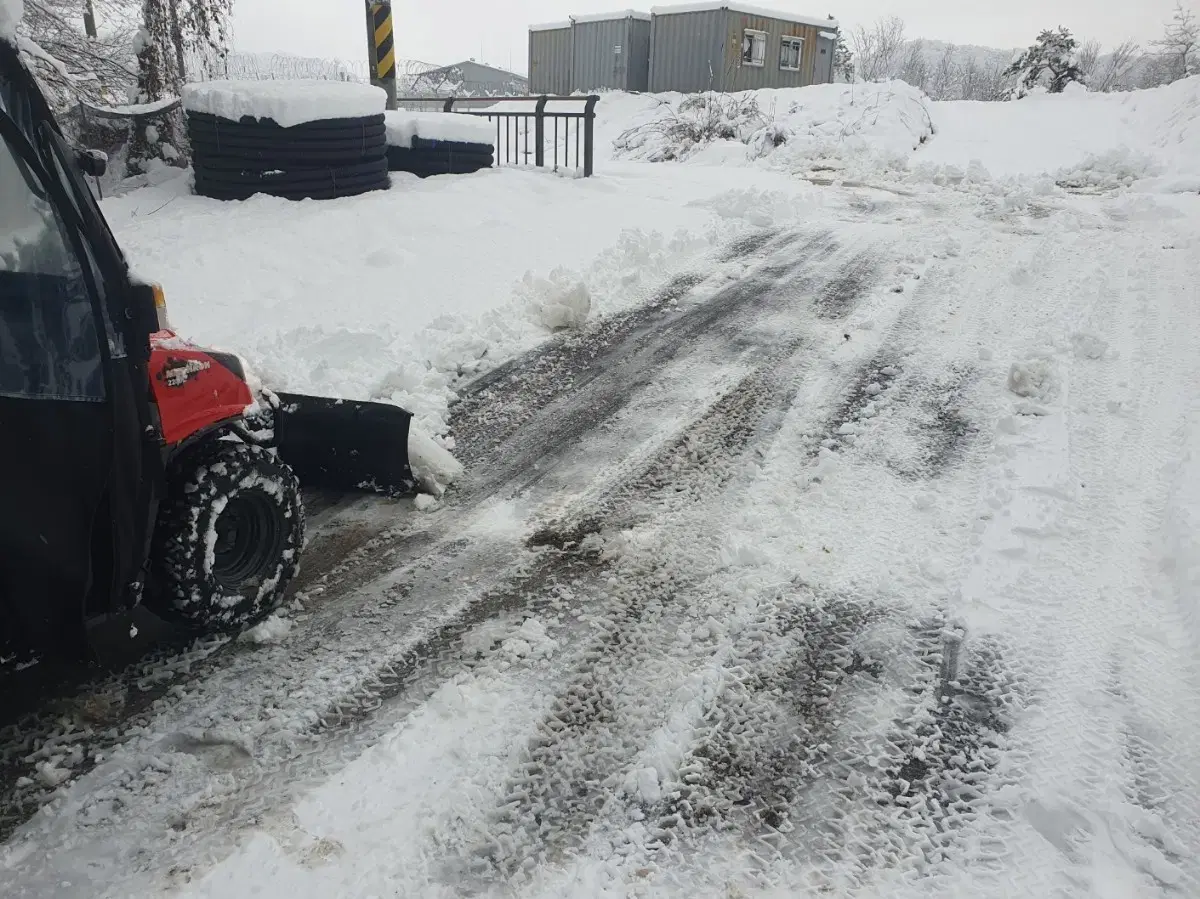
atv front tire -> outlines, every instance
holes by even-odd
[[[291,469],[269,450],[259,446],[219,440],[189,452],[173,464],[169,473],[168,496],[161,508],[155,533],[152,561],[155,612],[194,631],[233,633],[261,621],[277,608],[297,568],[303,544],[304,520],[299,484]]]

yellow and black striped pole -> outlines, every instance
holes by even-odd
[[[367,0],[366,6],[369,52],[372,84],[381,87],[388,93],[388,109],[396,109],[396,68],[392,8],[390,0]]]

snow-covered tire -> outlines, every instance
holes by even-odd
[[[219,441],[198,447],[175,462],[169,474],[167,498],[161,506],[155,530],[152,563],[155,612],[195,631],[231,633],[258,622],[276,609],[297,569],[303,545],[304,517],[298,481],[289,467],[267,448],[240,443]]]

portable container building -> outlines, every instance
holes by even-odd
[[[627,10],[616,13],[572,17],[573,51],[571,90],[587,92],[604,89],[641,92],[648,90],[651,17],[648,13]]]
[[[798,87],[832,81],[833,40],[821,37],[822,32],[836,35],[837,21],[830,18],[808,17],[737,3],[717,1],[652,8],[649,91],[659,92],[739,91],[766,88]]]
[[[572,68],[572,23],[569,21],[530,26],[529,45],[529,91],[536,95],[566,95],[571,92]]]

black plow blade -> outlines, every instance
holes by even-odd
[[[275,411],[275,442],[281,457],[295,472],[302,486],[345,491],[370,491],[394,496],[412,492],[416,483],[410,467],[408,445],[412,414],[395,405],[278,393],[279,407]]]

